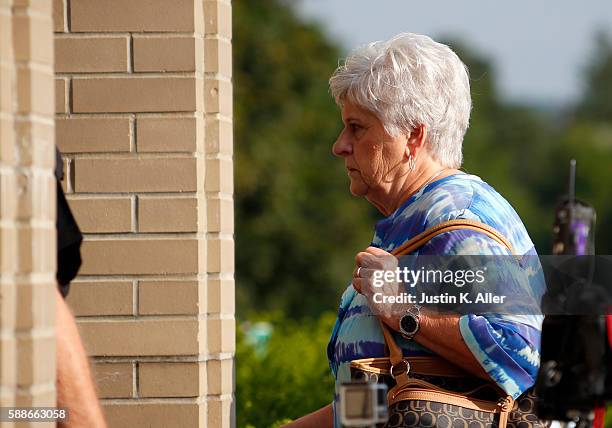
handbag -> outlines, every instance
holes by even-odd
[[[542,428],[550,426],[548,422],[540,420],[535,414],[535,399],[532,390],[528,390],[515,400],[492,381],[479,378],[467,372],[439,356],[404,357],[389,328],[381,320],[380,324],[389,353],[389,357],[358,359],[350,363],[351,378],[386,384],[388,388],[387,396],[389,411],[389,418],[384,428],[507,428]],[[473,220],[460,219],[442,222],[414,237],[393,252],[395,256],[405,255],[414,251],[439,234],[458,229],[478,231],[485,234],[507,248],[514,253],[511,245],[503,235],[488,225]]]

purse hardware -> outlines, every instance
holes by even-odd
[[[395,364],[392,364],[390,368],[390,373],[394,380],[395,378],[403,374],[409,375],[408,374],[410,371],[410,364],[406,359],[402,358],[399,363]],[[404,370],[397,372],[396,369],[401,369],[404,368]]]

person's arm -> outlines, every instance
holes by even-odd
[[[538,330],[533,328],[493,316],[488,317],[475,315],[438,315],[425,312],[421,314],[419,331],[412,339],[458,366],[481,378],[494,381],[510,395],[515,398],[535,383],[538,366]],[[399,330],[399,317],[391,317],[384,320],[391,328]]]
[[[284,428],[333,428],[333,414],[332,403],[316,411],[306,415],[284,426]]]
[[[75,320],[59,291],[56,291],[56,331],[57,381],[57,397],[58,407],[63,407],[68,409],[69,416],[67,422],[60,424],[60,427],[71,428],[106,428],[102,410],[97,397],[88,362],[87,356],[81,341]]]
[[[413,340],[447,360],[477,376],[489,380],[489,376],[485,371],[466,344],[461,334],[458,315],[441,315],[430,313],[426,310],[422,310],[418,334],[414,336]],[[400,316],[393,316],[384,318],[385,323],[398,332]]]

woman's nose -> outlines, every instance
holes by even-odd
[[[333,145],[332,150],[333,154],[339,157],[343,157],[352,154],[352,143],[344,131],[343,130]]]

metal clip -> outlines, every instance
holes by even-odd
[[[511,408],[512,402],[513,400],[508,396],[499,400],[497,404],[501,409],[501,411],[508,412]]]
[[[405,374],[409,373],[410,369],[410,364],[406,359],[402,359],[401,362],[396,365],[392,365],[390,371],[391,376],[395,379],[398,375]]]

